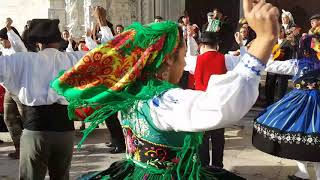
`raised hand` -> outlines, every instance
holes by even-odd
[[[68,42],[72,44],[73,40],[73,38],[71,34],[68,39]]]
[[[11,18],[7,18],[6,21],[6,28],[9,30],[11,30],[11,26],[13,22]]]
[[[265,0],[243,0],[244,13],[245,17],[248,22],[249,26],[256,32],[257,36],[256,40],[252,44],[248,52],[257,58],[262,62],[266,64],[270,56],[273,45],[276,43],[278,36],[279,29],[280,29],[278,20],[279,18],[279,12],[278,8],[269,3],[266,3]]]
[[[93,18],[94,16],[97,22],[100,26],[106,26],[107,22],[106,17],[106,11],[103,7],[99,6],[97,6],[93,8]]]

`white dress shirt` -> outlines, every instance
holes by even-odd
[[[0,83],[8,90],[19,98],[22,104],[30,106],[49,105],[55,103],[66,105],[67,103],[64,97],[57,94],[54,90],[50,88],[50,82],[63,70],[67,70],[76,64],[85,54],[85,52],[61,52],[56,49],[49,48],[37,53],[33,52],[18,53],[8,56],[0,56]]]

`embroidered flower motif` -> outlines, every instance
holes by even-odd
[[[172,159],[171,158],[171,162],[172,162],[176,164],[178,164],[180,160],[180,159],[176,157]]]
[[[136,147],[134,143],[135,137],[134,137],[132,132],[130,131],[132,130],[127,130],[126,141],[127,146],[127,150],[129,154],[134,154],[136,150]]]
[[[291,139],[290,135],[287,135],[286,140],[286,141],[290,141]]]
[[[297,137],[296,139],[299,143],[302,139],[301,137]]]
[[[271,139],[274,139],[275,137],[276,136],[272,133],[273,134],[270,134]]]
[[[93,60],[96,61],[100,61],[103,54],[100,52],[94,52],[93,56]]]
[[[268,138],[273,141],[277,141],[279,143],[288,143],[292,144],[293,143],[298,144],[303,143],[307,145],[320,145],[319,137],[310,135],[297,134],[289,133],[283,134],[279,133],[274,130],[270,130],[262,126],[257,123],[254,124],[254,129],[255,129],[257,133],[261,134],[266,138]]]

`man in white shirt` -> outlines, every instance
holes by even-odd
[[[13,55],[0,57],[0,82],[13,94],[17,96],[22,104],[22,116],[24,129],[21,138],[21,143],[19,175],[21,179],[33,180],[36,179],[44,179],[48,168],[50,179],[64,180],[69,178],[69,171],[71,164],[73,150],[74,132],[74,126],[73,121],[69,121],[67,109],[67,102],[65,98],[57,94],[50,86],[51,81],[63,70],[67,70],[76,64],[85,54],[85,52],[61,52],[57,49],[60,47],[61,34],[58,25],[60,20],[38,19],[33,19],[30,24],[30,30],[27,36],[28,41],[34,43],[38,43],[41,51],[37,53],[32,52],[22,53],[17,53]],[[103,18],[98,12],[95,16],[98,22]],[[96,11],[101,10],[96,7]]]
[[[17,98],[12,94],[8,91],[6,91],[4,99],[4,121],[6,125],[12,139],[15,148],[15,152],[7,154],[11,159],[18,159],[20,151],[20,139],[22,131],[22,124],[19,111],[21,108],[21,104]],[[6,18],[6,27],[0,30],[0,40],[3,47],[3,55],[10,55],[19,52],[28,52],[16,29],[11,26],[13,22],[11,18]]]
[[[58,26],[60,20],[54,20],[42,19],[40,20],[32,20],[28,36],[28,41],[35,43],[39,43],[41,51],[37,53],[32,52],[22,53],[18,53],[8,56],[4,56],[0,57],[0,81],[12,94],[16,95],[22,104],[23,133],[21,137],[20,164],[20,179],[44,179],[47,169],[49,170],[49,175],[51,179],[58,179],[60,180],[69,179],[69,170],[72,158],[74,134],[74,127],[73,122],[68,120],[67,111],[67,103],[65,99],[54,92],[50,87],[50,83],[61,70],[65,70],[75,65],[78,60],[82,58],[85,52],[77,52],[67,53],[58,51],[61,36]]]

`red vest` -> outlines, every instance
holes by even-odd
[[[225,63],[225,59],[224,55],[218,52],[214,51],[209,51],[197,57],[197,62],[195,71],[194,75],[195,81],[195,90],[197,90],[206,91],[209,79],[210,79],[211,75],[216,75],[225,74],[227,71]]]

